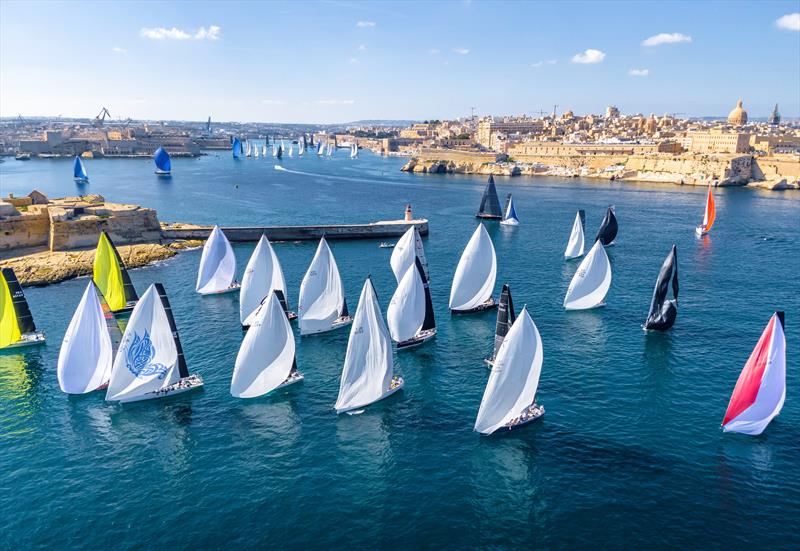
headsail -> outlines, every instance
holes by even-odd
[[[495,250],[490,237],[483,224],[479,224],[462,254],[455,272],[450,295],[449,306],[451,310],[460,311],[469,311],[478,307],[491,298],[496,278],[497,264]]]
[[[208,294],[219,293],[231,288],[235,278],[236,268],[236,262],[233,250],[228,240],[220,228],[215,225],[208,239],[204,245],[196,285],[196,291],[201,294]]]
[[[162,174],[169,174],[171,171],[171,162],[170,157],[168,153],[163,147],[159,147],[154,154],[154,161],[156,168],[156,172]]]
[[[93,266],[93,281],[102,295],[111,310],[117,312],[130,307],[139,299],[125,266],[116,248],[107,233],[103,231],[100,236],[96,250]]]
[[[334,321],[343,316],[348,315],[343,285],[335,259],[324,237],[320,241],[314,257],[301,283],[298,305],[298,316],[301,335],[325,331],[332,329]]]
[[[251,318],[268,295],[271,290],[279,291],[283,298],[283,305],[288,309],[286,302],[286,285],[281,265],[273,248],[266,236],[262,235],[249,260],[243,276],[240,294],[240,320],[243,326],[251,325]]]
[[[502,290],[499,303],[495,334],[493,354],[491,360],[494,361],[505,338],[509,330],[513,324],[516,318],[511,292],[508,284],[504,284]]]
[[[739,377],[728,406],[722,425],[725,432],[733,431],[751,435],[761,434],[775,416],[779,414],[784,404],[786,392],[786,370],[784,322],[784,313],[778,310],[771,318],[745,365]]]
[[[426,308],[425,294],[422,279],[415,262],[407,271],[399,283],[397,288],[390,301],[387,311],[387,323],[392,339],[399,343],[412,339],[421,330],[425,320]]]
[[[508,194],[506,203],[506,207],[504,210],[504,215],[503,219],[501,223],[505,225],[519,225],[520,222],[516,213],[512,195]]]
[[[596,236],[595,241],[599,240],[604,246],[612,244],[618,233],[618,223],[615,214],[615,208],[613,205],[608,207],[607,211]]]
[[[73,169],[74,179],[79,182],[88,182],[88,175],[82,160],[79,156],[75,156],[73,165]]]
[[[584,237],[585,213],[582,209],[577,212],[570,236],[564,255],[565,259],[571,259],[580,257],[585,253],[584,248]]]
[[[480,218],[497,219],[503,218],[496,189],[493,176],[490,175],[482,197],[480,207],[476,217]]]
[[[396,244],[392,251],[390,262],[392,270],[398,283],[405,274],[409,267],[415,263],[415,258],[419,258],[422,265],[424,278],[427,282],[430,279],[427,262],[422,241],[416,226],[409,228]]]
[[[568,310],[589,309],[604,305],[604,300],[610,287],[612,275],[610,262],[601,241],[597,240],[588,254],[582,261],[572,279],[564,300],[564,308]]]
[[[644,325],[645,329],[654,330],[667,330],[674,324],[677,314],[677,303],[679,290],[677,252],[676,246],[673,245],[671,251],[663,263],[657,279],[648,315]],[[666,299],[671,282],[673,299]]]

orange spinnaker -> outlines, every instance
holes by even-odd
[[[711,185],[709,185],[708,190],[706,207],[704,217],[703,226],[705,231],[708,232],[711,228],[715,220],[715,204],[713,196],[712,191]]]

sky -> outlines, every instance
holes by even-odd
[[[237,121],[299,123],[337,123],[367,119],[447,119],[475,115],[538,115],[545,112],[603,113],[607,105],[617,105],[623,113],[672,113],[681,116],[725,116],[741,97],[751,117],[766,117],[777,102],[784,117],[800,117],[800,0],[744,2],[600,2],[494,2],[453,0],[438,2],[295,1],[287,2],[49,2],[1,0],[0,5],[0,115],[94,117],[104,106],[116,118]]]

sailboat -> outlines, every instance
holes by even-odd
[[[242,279],[240,295],[240,319],[243,329],[249,327],[252,323],[252,319],[265,298],[273,291],[282,307],[286,316],[290,320],[297,317],[295,313],[289,311],[287,300],[286,284],[280,263],[275,252],[266,236],[262,235],[249,260]]]
[[[300,156],[304,155],[305,149],[305,137],[302,138],[302,139],[298,141],[298,156]]]
[[[317,155],[319,156],[324,155],[325,151],[325,146],[324,142],[320,141],[318,144],[317,149]]]
[[[75,156],[73,164],[73,169],[74,179],[75,183],[83,184],[89,182],[89,178],[82,160],[79,156]]]
[[[287,151],[285,145],[284,141],[282,138],[280,141],[279,151]]]
[[[242,153],[242,145],[240,139],[235,137],[232,142],[232,156],[234,159],[238,159]]]
[[[497,303],[491,296],[495,285],[497,266],[495,250],[490,237],[483,224],[479,224],[461,256],[454,275],[449,302],[449,307],[453,313],[465,313],[478,312],[496,307]]]
[[[266,158],[268,154],[268,148],[267,144],[268,142],[268,138],[265,138],[265,142],[262,147],[262,152],[261,150],[262,157]]]
[[[358,410],[387,397],[401,389],[404,384],[403,378],[393,374],[393,360],[390,335],[382,316],[372,281],[368,277],[362,290],[349,338],[338,397],[335,406],[336,414]]]
[[[416,259],[419,259],[423,269],[424,277],[424,281],[430,282],[428,266],[421,238],[416,226],[411,226],[397,242],[393,249],[390,261],[391,268],[398,284],[405,274],[409,267],[415,264]]]
[[[677,254],[677,247],[673,245],[671,251],[663,263],[656,282],[651,304],[644,326],[645,330],[667,330],[674,324],[677,314],[677,304],[679,288]],[[671,283],[673,295],[673,299],[666,299],[670,284]]]
[[[500,347],[516,318],[514,307],[509,285],[504,283],[502,290],[498,308],[493,352],[491,358],[484,360],[489,366],[493,365],[499,351]]]
[[[165,397],[185,392],[203,386],[202,378],[195,374],[189,374],[171,307],[163,286],[158,282],[149,287],[134,308],[115,358],[105,399],[109,401],[130,402]]]
[[[723,431],[728,432],[736,432],[752,435],[759,435],[764,431],[774,417],[779,414],[784,404],[786,393],[786,359],[785,354],[786,344],[784,330],[784,312],[776,311],[771,318],[746,363],[737,381],[722,423]]]
[[[335,146],[336,147],[334,143],[328,143],[326,152],[326,156],[330,157],[334,154],[335,150]]]
[[[236,264],[234,252],[228,240],[220,228],[216,224],[204,245],[199,267],[196,285],[196,291],[203,295],[228,293],[240,289],[240,284],[235,280]]]
[[[584,246],[584,235],[585,213],[582,209],[577,212],[566,249],[563,257],[568,260],[580,257],[585,254]]]
[[[707,194],[705,210],[702,224],[695,229],[695,233],[699,236],[707,234],[713,225],[715,220],[715,202],[713,197],[711,184],[709,184]]]
[[[111,311],[116,314],[127,313],[131,311],[138,300],[138,296],[125,266],[116,248],[107,233],[103,231],[100,236],[96,250],[93,266],[93,281]]]
[[[278,147],[274,140],[273,139],[272,150],[272,156],[273,158],[277,157],[278,153]]]
[[[418,334],[422,327],[425,317],[425,297],[421,273],[416,264],[409,268],[399,283],[396,290],[391,299],[387,311],[387,322],[390,334],[393,340],[398,343],[402,343],[408,341]]]
[[[543,361],[542,341],[538,330],[525,307],[514,322],[500,347],[494,362],[483,396],[474,427],[475,431],[485,435],[490,435],[499,430],[512,430],[528,424],[544,415],[544,407],[535,402]]]
[[[335,259],[324,237],[320,241],[314,257],[301,283],[298,305],[298,313],[299,325],[301,335],[305,335],[333,330],[352,323],[353,319],[349,314],[345,297],[344,289]]]
[[[494,181],[493,175],[490,175],[482,197],[480,207],[478,212],[476,215],[477,218],[492,219],[502,219],[502,214]]]
[[[596,236],[595,241],[600,241],[605,246],[611,245],[616,237],[618,232],[618,223],[615,214],[615,208],[613,205],[608,207],[607,211]]]
[[[245,151],[245,157],[251,157],[252,153],[252,147],[251,143],[249,139],[246,140]]]
[[[290,144],[289,150],[288,151],[288,155],[290,158],[293,157],[293,145]]]
[[[170,157],[168,153],[163,147],[159,147],[154,154],[154,161],[156,168],[155,173],[159,175],[169,175],[171,172],[171,162]]]
[[[42,344],[46,341],[44,331],[37,331],[30,309],[21,286],[12,268],[1,268],[0,273],[0,349],[17,348]]]
[[[351,145],[351,149],[350,158],[354,159],[358,157],[358,147],[357,142],[353,142]]]
[[[517,226],[520,222],[517,216],[512,196],[511,194],[508,194],[506,205],[505,213],[500,223],[503,225],[512,226]]]
[[[259,148],[256,143],[253,146],[253,156],[254,158],[258,158],[259,156]]]
[[[611,284],[612,275],[610,262],[600,239],[598,239],[577,269],[571,281],[564,299],[564,308],[568,310],[576,310],[596,308],[605,305],[604,299],[607,294]]]
[[[58,382],[62,391],[69,394],[82,394],[105,388],[109,381],[112,369],[114,349],[106,318],[98,296],[100,292],[90,280],[64,336],[58,358],[57,371]]]
[[[252,323],[241,344],[236,360],[230,388],[231,395],[240,398],[252,398],[264,395],[272,391],[301,381],[304,377],[297,369],[294,337],[288,320],[277,296],[274,292],[270,292],[253,316]]]
[[[283,148],[282,146],[278,146],[276,156],[278,160],[281,160],[283,155]]]

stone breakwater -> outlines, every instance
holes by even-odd
[[[95,249],[75,251],[43,251],[15,258],[0,260],[0,266],[13,268],[22,286],[38,286],[52,284],[74,278],[92,274]],[[155,262],[168,259],[176,255],[180,250],[202,246],[202,241],[187,240],[171,242],[167,244],[145,244],[123,245],[116,247],[127,268],[136,268],[145,266]]]

